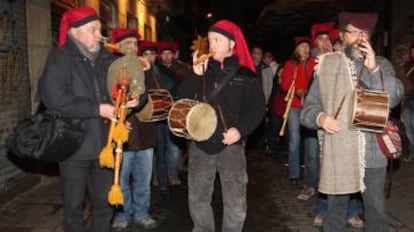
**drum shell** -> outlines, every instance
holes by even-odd
[[[208,140],[212,136],[216,129],[217,125],[217,116],[215,111],[213,107],[206,103],[205,103],[190,99],[180,99],[173,104],[168,115],[168,125],[170,130],[174,135],[199,142]]]
[[[386,92],[380,91],[360,89],[359,88],[354,90],[351,103],[352,105],[350,125],[352,129],[358,129],[363,131],[378,132],[382,132],[386,125],[388,120],[389,112],[390,101],[389,96]]]
[[[141,122],[152,122],[161,121],[167,119],[170,109],[173,103],[173,99],[171,95],[167,90],[163,89],[148,89],[148,101],[146,104],[136,115]]]

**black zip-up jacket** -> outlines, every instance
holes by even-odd
[[[104,121],[99,115],[99,104],[104,103],[112,103],[107,88],[107,71],[114,58],[111,53],[101,48],[94,64],[94,65],[84,56],[81,53],[73,41],[68,37],[66,44],[62,47],[53,48],[50,52],[45,66],[44,71],[39,83],[39,91],[40,99],[47,109],[61,113],[62,116],[75,119],[83,119],[82,128],[88,133],[80,149],[69,159],[84,160],[88,160],[97,159],[100,152],[106,141],[109,123]],[[96,78],[100,90],[97,93],[93,79]]]
[[[210,59],[208,65],[205,75],[199,76],[194,73],[183,81],[178,90],[179,97],[193,99],[196,95],[198,100],[203,99],[203,78],[206,78],[206,98],[222,80],[224,76],[223,70],[235,69],[234,75],[230,80],[214,98],[208,103],[215,108],[218,118],[218,122],[217,127],[213,135],[207,141],[201,142],[196,142],[197,147],[210,154],[215,154],[224,149],[228,145],[222,144],[224,128],[219,115],[218,106],[220,106],[225,121],[228,128],[235,127],[240,131],[242,139],[237,143],[241,144],[246,137],[252,133],[262,120],[265,113],[265,102],[263,93],[261,87],[261,82],[254,73],[245,67],[240,66],[237,56],[231,56],[224,60],[222,70],[221,64],[213,59]]]
[[[143,150],[156,147],[157,143],[157,126],[156,122],[140,122],[136,115],[142,108],[148,100],[148,89],[154,89],[161,88],[161,86],[156,86],[161,84],[158,76],[154,73],[152,68],[144,72],[145,78],[145,86],[146,92],[141,95],[139,105],[137,109],[133,110],[131,114],[128,118],[128,121],[131,123],[132,129],[129,134],[129,139],[125,150],[134,151]]]

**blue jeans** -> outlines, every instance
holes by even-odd
[[[155,160],[156,166],[156,174],[159,185],[159,190],[166,190],[168,186],[169,180],[168,178],[174,176],[178,175],[179,155],[179,149],[177,145],[172,141],[172,135],[169,130],[168,124],[164,123],[159,123],[157,127],[158,135],[156,154]]]
[[[152,174],[153,160],[153,148],[149,148],[149,149],[137,151],[130,151],[124,152],[120,176],[120,183],[124,198],[124,204],[122,212],[116,212],[115,220],[127,220],[131,217],[135,220],[139,220],[148,214],[151,198],[151,191],[150,187]],[[131,174],[133,179],[133,187],[131,192],[130,181]]]
[[[305,181],[306,185],[307,185],[314,188],[314,189],[318,189],[319,177],[319,171],[320,161],[319,156],[320,154],[319,149],[319,145],[316,130],[304,129],[305,143]]]
[[[289,174],[289,178],[299,178],[300,170],[300,153],[301,133],[300,118],[301,108],[291,108],[289,113],[288,124],[289,147],[288,164]]]
[[[347,208],[347,218],[355,217],[356,216],[360,216],[361,212],[361,206],[358,198],[356,194],[351,194],[349,200]],[[314,210],[315,215],[325,215],[328,209],[328,204],[327,195],[320,193],[319,192],[316,202]]]

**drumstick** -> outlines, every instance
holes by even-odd
[[[227,129],[227,125],[222,111],[220,105],[216,106],[218,107],[219,114],[224,130],[227,131],[228,127]]]
[[[346,95],[344,95],[340,103],[340,104],[337,109],[335,113],[334,118],[335,120],[337,118],[342,107],[345,99]]]

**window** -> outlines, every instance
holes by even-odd
[[[110,32],[112,28],[116,27],[118,23],[117,20],[117,9],[115,5],[115,4],[108,0],[100,0],[99,3],[99,10],[100,10],[99,14],[101,19],[102,25],[102,35],[108,37]]]
[[[127,28],[132,29],[138,29],[138,19],[136,17],[129,13],[127,13]]]
[[[151,27],[146,24],[145,23],[144,30],[144,39],[147,40],[151,40],[152,31]]]

